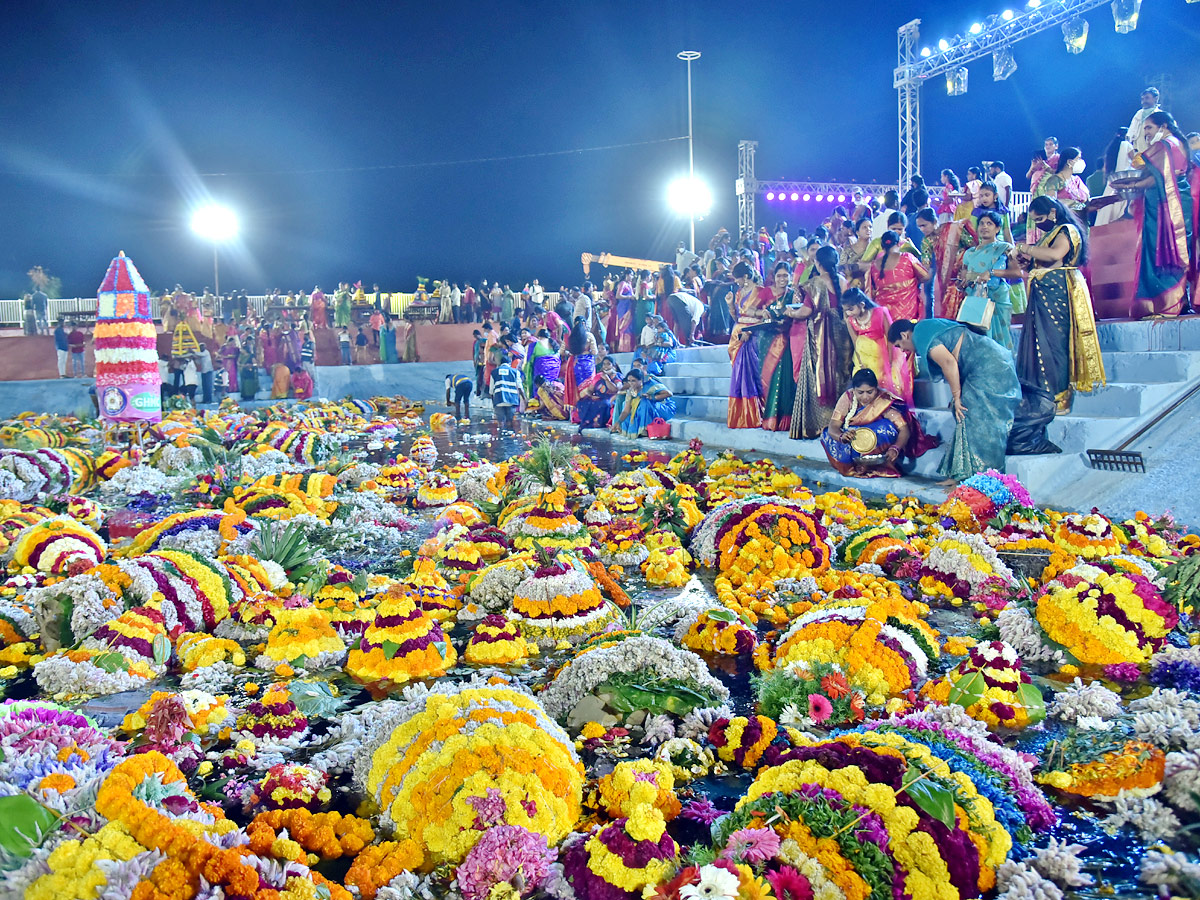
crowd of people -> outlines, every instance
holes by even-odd
[[[787,221],[734,237],[721,228],[700,255],[679,246],[675,264],[652,271],[627,271],[571,290],[550,310],[523,294],[523,303],[476,334],[474,353],[479,391],[489,391],[489,372],[504,361],[523,372],[519,399],[543,416],[642,436],[651,417],[670,419],[675,403],[658,378],[681,345],[727,342],[732,366],[727,423],[730,428],[760,428],[821,441],[832,464],[845,474],[894,477],[938,441],[923,433],[913,413],[913,377],[924,375],[948,384],[957,425],[938,472],[950,482],[991,467],[1003,469],[1006,454],[1057,453],[1046,432],[1055,415],[1070,411],[1074,391],[1089,391],[1106,381],[1086,272],[1091,227],[1121,215],[1131,191],[1130,213],[1138,223],[1137,286],[1131,316],[1171,316],[1188,312],[1200,282],[1195,221],[1200,205],[1200,134],[1183,135],[1172,116],[1157,107],[1158,91],[1148,87],[1130,127],[1117,134],[1089,191],[1081,152],[1049,137],[1028,168],[1032,199],[1019,222],[1012,212],[1013,180],[1002,160],[968,168],[965,182],[947,168],[933,191],[915,177],[903,196],[889,191],[879,202],[857,191],[812,231],[789,235]],[[607,354],[635,352],[631,372],[622,374]],[[1019,345],[1012,341],[1013,314],[1024,316]]]

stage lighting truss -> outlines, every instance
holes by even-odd
[[[914,48],[910,58],[900,58],[894,71],[893,86],[898,90],[910,84],[917,84],[954,71],[973,61],[994,54],[1003,47],[1011,49],[1017,42],[1033,35],[1078,19],[1085,12],[1111,3],[1118,31],[1124,33],[1136,26],[1141,0],[1055,0],[1055,2],[1031,2],[1022,10],[1007,9],[972,25],[964,35],[957,35],[951,40],[943,39],[930,46]],[[1132,26],[1123,30],[1122,21],[1132,21]]]
[[[1010,46],[1004,45],[996,50],[993,56],[993,77],[995,81],[1003,81],[1016,72],[1018,67]]]
[[[1115,30],[1121,34],[1126,34],[1136,30],[1138,22],[1142,0],[1113,0],[1111,7],[1114,19]]]
[[[797,181],[758,181],[755,187],[755,191],[769,201],[813,201],[828,205],[846,204],[854,202],[853,195],[855,190],[862,191],[864,198],[881,197],[885,191],[897,189],[895,185]]]
[[[1072,54],[1079,54],[1085,49],[1089,31],[1089,24],[1087,20],[1081,18],[1077,18],[1062,24],[1063,38],[1067,51]]]
[[[968,87],[968,69],[964,66],[952,70],[946,73],[946,81],[947,93],[951,96],[959,96],[967,93]]]

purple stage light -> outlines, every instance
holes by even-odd
[[[844,203],[846,198],[844,194],[839,194],[837,199],[839,203]]]
[[[814,197],[817,202],[821,202],[823,200],[823,196],[822,194],[818,194]]]
[[[797,193],[793,193],[789,196],[792,201],[797,201],[798,197]],[[807,194],[805,198],[806,200],[807,198]]]
[[[806,193],[803,196],[804,201],[808,202],[811,198],[811,195]],[[794,194],[793,197],[795,196]]]
[[[775,199],[775,195],[774,192],[768,192],[766,195],[766,200],[771,201]]]

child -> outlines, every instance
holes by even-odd
[[[339,333],[338,338],[339,346],[341,354],[341,365],[348,366],[352,365],[351,352],[351,339],[346,326],[342,326]]]
[[[359,326],[357,335],[355,339],[356,363],[361,365],[366,363],[367,349],[369,342],[363,327]]]

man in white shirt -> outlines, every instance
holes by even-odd
[[[899,210],[899,198],[896,190],[889,190],[884,193],[883,207],[880,213],[873,218],[872,223],[871,236],[873,240],[881,238],[884,232],[888,230],[888,220],[891,214]]]
[[[1127,139],[1139,153],[1147,150],[1149,145],[1144,133],[1143,127],[1146,117],[1155,112],[1159,111],[1159,90],[1154,87],[1147,87],[1141,94],[1141,108],[1134,114],[1127,132]]]
[[[657,337],[657,331],[655,327],[655,323],[662,320],[658,315],[651,314],[646,317],[645,324],[641,332],[640,337],[639,345],[642,350],[646,350],[654,345]]]
[[[777,261],[781,260],[784,254],[789,253],[790,245],[787,232],[788,225],[785,220],[778,224],[774,239],[774,250]]]
[[[450,301],[452,316],[455,323],[459,322],[461,318],[462,292],[456,282],[450,292]]]
[[[537,279],[535,278],[529,288],[531,302],[536,305],[544,307],[544,290]]]
[[[1013,181],[1011,177],[1005,170],[1005,163],[995,160],[989,163],[988,169],[990,178],[997,187],[1000,203],[1006,207],[1010,205]]]
[[[677,246],[676,255],[676,264],[675,268],[676,272],[681,272],[686,268],[691,266],[695,261],[699,259],[699,256],[687,249],[683,241],[680,241]]]

